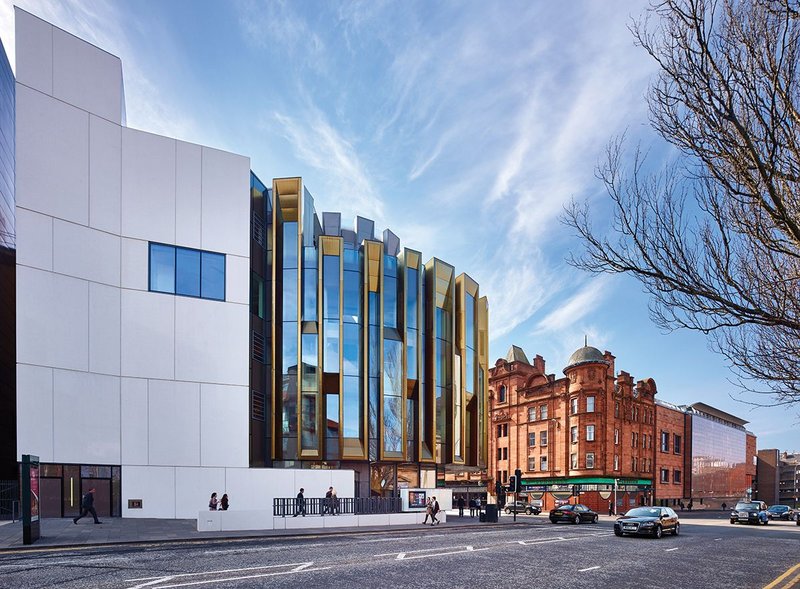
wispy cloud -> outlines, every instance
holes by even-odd
[[[291,146],[298,160],[324,173],[326,180],[325,194],[328,201],[333,201],[340,205],[337,209],[347,216],[357,214],[371,218],[379,225],[384,223],[383,201],[379,196],[352,142],[341,135],[337,129],[333,127],[322,112],[310,105],[304,116],[297,118],[281,113],[274,113],[273,118],[278,127],[273,127]]]
[[[596,312],[598,305],[606,295],[610,281],[605,275],[589,280],[578,292],[557,307],[536,323],[534,334],[546,334],[567,331],[580,322],[588,315]]]

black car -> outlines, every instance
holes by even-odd
[[[532,504],[521,501],[516,501],[505,504],[504,510],[506,514],[517,513],[524,513],[528,515],[534,514],[535,515],[539,515],[541,511],[540,507]]]
[[[674,535],[678,535],[680,531],[680,525],[678,516],[670,507],[654,507],[640,507],[629,510],[625,515],[617,519],[614,525],[614,533],[619,537],[627,534],[638,535],[645,535],[660,539],[665,532],[670,532]]]
[[[761,501],[744,501],[737,503],[730,515],[730,524],[743,523],[761,524],[765,525],[770,521],[767,514],[767,507],[765,503]]]
[[[587,507],[587,506],[580,504],[574,505],[563,505],[550,511],[549,518],[552,523],[565,522],[570,522],[576,524],[584,522],[597,523],[599,518],[598,514]]]
[[[767,510],[767,515],[769,519],[774,519],[785,520],[790,521],[795,519],[795,511],[788,506],[784,505],[771,505]]]

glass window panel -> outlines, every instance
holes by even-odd
[[[437,442],[441,442],[445,438],[446,415],[445,392],[445,388],[436,386],[435,389],[435,402],[436,420]]]
[[[252,314],[257,315],[260,319],[264,319],[265,307],[265,294],[264,279],[254,272],[251,272],[250,293],[250,310]]]
[[[466,295],[466,307],[465,311],[466,329],[466,345],[474,350],[475,346],[475,298],[470,295]]]
[[[202,252],[201,283],[201,297],[211,299],[224,300],[225,296],[225,255],[208,252]]]
[[[314,449],[318,448],[317,414],[317,408],[318,396],[315,394],[302,394],[302,408],[301,421],[302,425],[301,442],[303,449]]]
[[[303,269],[303,319],[306,321],[317,321],[317,268],[307,268]]]
[[[298,268],[297,251],[297,241],[298,237],[297,222],[285,222],[283,226],[283,268]]]
[[[338,437],[339,433],[339,396],[336,394],[328,394],[326,397],[326,437]]]
[[[384,434],[384,451],[389,452],[398,453],[402,452],[402,398],[398,397],[384,397],[384,412],[383,416]]]
[[[417,365],[418,361],[417,354],[417,340],[418,334],[416,329],[407,329],[406,344],[407,348],[406,353],[407,365],[406,369],[407,371],[407,378],[410,380],[416,380],[418,376],[417,373]]]
[[[369,328],[369,377],[377,377],[380,375],[381,365],[380,367],[381,359],[379,351],[380,349],[380,338],[379,329],[376,325]]]
[[[594,412],[595,410],[595,397],[593,396],[588,396],[587,399],[587,412]]]
[[[296,369],[282,376],[282,431],[285,436],[296,438],[297,430],[297,398]]]
[[[302,391],[316,391],[318,386],[317,379],[318,353],[317,345],[318,339],[317,334],[302,334],[301,338],[302,350]]]
[[[361,438],[361,430],[362,398],[360,393],[359,378],[352,376],[344,376],[343,407],[343,422],[342,426],[344,438]]]
[[[403,387],[402,378],[402,343],[395,340],[386,339],[384,342],[384,369],[383,373],[384,391],[384,395],[389,396],[401,396]]]
[[[339,270],[340,257],[325,255],[323,258],[323,297],[324,319],[337,319],[339,316]]]
[[[360,349],[360,328],[358,324],[350,323],[344,323],[342,327],[343,331],[343,374],[357,377],[360,373],[360,362],[361,358]]]
[[[466,350],[465,367],[465,382],[464,384],[466,392],[471,393],[475,391],[474,383],[475,379],[475,352],[469,348]]]
[[[328,320],[324,322],[324,371],[331,373],[338,373],[340,369],[339,360],[339,324],[337,320]]]
[[[283,270],[283,313],[282,317],[284,321],[298,321],[297,309],[297,270]]]
[[[374,292],[369,292],[369,325],[378,325],[379,301],[378,297],[378,293]]]
[[[358,272],[360,270],[359,263],[359,254],[358,250],[351,247],[344,246],[343,251],[343,258],[344,270],[347,271],[349,270]]]
[[[282,366],[283,374],[287,374],[293,370],[296,376],[298,358],[297,341],[297,322],[283,322],[282,355]]]
[[[406,286],[407,328],[418,329],[418,307],[417,303],[418,295],[418,270],[414,269],[407,269],[406,274]]]
[[[360,307],[360,276],[358,272],[344,271],[343,298],[343,321],[358,323],[361,314]]]
[[[150,290],[154,291],[174,294],[175,290],[175,247],[151,243],[150,246]]]
[[[191,296],[200,296],[200,280],[201,274],[200,269],[201,251],[182,248],[176,248],[176,294]]]
[[[397,328],[397,278],[385,274],[384,279],[384,327]]]
[[[379,378],[369,378],[368,383],[369,411],[369,438],[377,438],[378,434],[378,421],[379,399]]]

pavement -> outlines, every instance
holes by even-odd
[[[403,525],[387,527],[315,528],[300,530],[252,530],[233,532],[197,532],[195,519],[160,519],[114,518],[103,518],[102,526],[94,524],[90,518],[85,518],[74,525],[71,518],[47,518],[41,520],[40,537],[33,545],[23,545],[21,522],[0,522],[0,552],[23,549],[111,545],[137,543],[203,542],[214,539],[238,538],[299,537],[335,536],[344,534],[412,530],[420,529],[418,525]],[[477,527],[487,529],[493,526],[512,525],[514,521],[513,515],[502,514],[497,524],[480,523],[478,517],[459,517],[457,510],[447,511],[447,521],[439,526],[443,528]],[[690,520],[694,523],[712,525],[728,518],[728,512],[694,512],[679,512],[681,520]],[[547,514],[536,516],[517,515],[517,523],[538,520],[546,520]],[[613,522],[617,517],[600,514],[600,521]]]

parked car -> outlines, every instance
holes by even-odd
[[[590,509],[586,506],[581,504],[574,505],[568,504],[552,509],[549,514],[549,518],[552,523],[565,522],[570,522],[576,524],[584,522],[597,523],[599,518],[598,514]]]
[[[540,507],[532,504],[521,501],[515,501],[506,504],[504,510],[506,514],[517,513],[524,513],[528,515],[534,514],[535,515],[539,515],[541,511]]]
[[[739,523],[768,524],[769,520],[767,513],[767,507],[765,503],[761,501],[743,501],[738,503],[730,515],[730,523],[733,524]]]
[[[625,515],[618,518],[614,525],[614,534],[620,537],[627,534],[652,536],[657,539],[662,537],[663,533],[668,532],[678,536],[680,529],[680,524],[678,516],[675,511],[668,507],[640,507],[629,510]]]
[[[795,511],[788,506],[784,505],[771,505],[767,510],[767,515],[769,519],[777,519],[790,521],[795,519]]]

